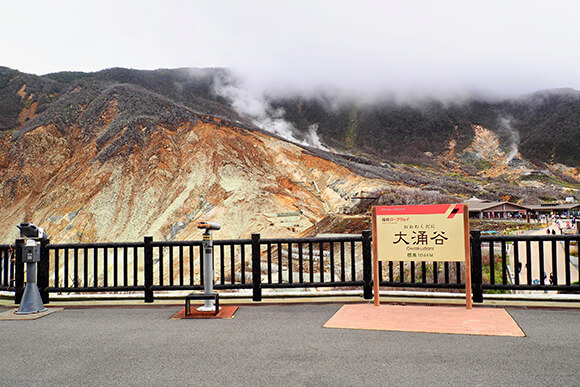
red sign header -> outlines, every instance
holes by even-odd
[[[389,215],[387,216],[406,215],[431,215],[444,214],[448,212],[451,214],[463,214],[463,205],[461,204],[452,205],[446,204],[442,204],[440,205],[420,205],[398,206],[380,206],[376,207],[376,215],[380,216]],[[452,207],[451,211],[448,210]]]

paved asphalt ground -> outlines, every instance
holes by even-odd
[[[152,386],[179,385],[248,386],[307,385],[311,386],[452,385],[464,386],[483,385],[559,386],[580,384],[580,310],[506,308],[528,336],[523,338],[330,329],[321,327],[341,306],[337,304],[291,304],[278,305],[241,306],[232,320],[169,320],[182,306],[66,309],[35,320],[19,321],[0,321],[0,386],[76,386],[80,385],[111,386],[119,385]]]

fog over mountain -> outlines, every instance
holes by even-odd
[[[535,1],[522,0],[473,2],[428,0],[419,2],[387,1],[311,1],[301,0],[269,2],[264,0],[204,2],[174,0],[163,3],[151,0],[121,2],[110,0],[80,3],[70,0],[45,1],[32,0],[4,4],[4,14],[23,17],[7,17],[0,25],[2,40],[2,65],[38,75],[62,71],[79,71],[90,72],[117,67],[148,69],[192,67],[220,67],[234,70],[250,92],[307,94],[323,88],[376,97],[388,94],[407,99],[427,96],[451,99],[476,94],[514,96],[546,89],[569,88],[580,90],[580,79],[577,74],[580,52],[577,48],[579,3],[573,0]],[[44,31],[42,45],[39,41],[39,31]]]
[[[144,71],[116,68],[93,72],[60,72],[39,76],[0,66],[0,230],[15,230],[14,225],[26,220],[44,226],[56,241],[133,240],[152,234],[156,239],[199,238],[195,223],[200,218],[228,223],[220,232],[223,238],[247,237],[248,230],[269,235],[311,235],[316,232],[353,230],[348,225],[352,216],[358,217],[357,228],[368,227],[364,215],[372,203],[405,204],[453,202],[472,197],[527,203],[563,201],[567,196],[579,198],[580,92],[570,89],[550,90],[509,98],[469,98],[453,101],[422,97],[411,101],[389,98],[364,98],[327,89],[306,93],[258,93],[229,69],[175,69]],[[6,241],[15,237],[9,233],[1,236]],[[344,228],[326,228],[337,224]]]

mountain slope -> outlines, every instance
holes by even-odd
[[[248,237],[252,231],[271,236],[297,234],[310,227],[329,212],[337,212],[361,191],[375,189],[385,184],[383,180],[363,178],[345,168],[310,154],[302,148],[259,132],[246,129],[219,118],[198,114],[160,95],[132,85],[115,85],[104,89],[87,104],[82,104],[86,95],[70,96],[49,108],[44,114],[15,132],[12,138],[3,137],[3,156],[0,160],[0,230],[13,230],[1,235],[4,242],[15,237],[15,224],[29,220],[43,226],[55,241],[138,240],[144,235],[152,235],[157,239],[190,238],[200,233],[195,227],[196,221],[209,219],[223,223],[220,238]],[[69,103],[74,98],[81,102],[77,106]]]
[[[286,119],[304,133],[313,124],[318,124],[318,134],[327,145],[352,152],[365,153],[386,160],[398,162],[434,164],[430,154],[437,156],[445,152],[450,141],[454,141],[458,150],[464,150],[471,142],[474,136],[473,125],[481,125],[495,132],[500,138],[502,146],[509,148],[513,147],[525,157],[537,163],[561,163],[580,168],[580,154],[576,151],[580,146],[580,92],[567,89],[537,92],[531,95],[507,99],[464,99],[453,102],[442,102],[432,99],[403,103],[392,100],[386,100],[362,103],[355,100],[344,99],[335,104],[330,96],[282,98],[272,100],[273,107],[284,109]]]
[[[316,229],[319,221],[330,214],[365,212],[372,203],[409,204],[457,201],[475,196],[485,199],[505,198],[524,203],[561,200],[571,195],[580,200],[578,160],[578,91],[545,92],[506,101],[468,101],[454,104],[435,101],[416,103],[334,101],[327,96],[234,101],[231,94],[219,92],[222,87],[240,87],[227,71],[219,69],[197,70],[185,69],[149,71],[110,69],[95,73],[57,73],[39,77],[0,67],[0,243],[14,240],[18,222],[29,221],[43,226],[55,241],[137,240],[146,235],[167,239],[200,237],[194,223],[200,219],[222,222],[219,238],[248,237],[251,232],[260,232],[267,236],[296,235]],[[257,111],[273,115],[271,122],[291,128],[293,143],[264,131],[257,116],[239,107],[259,103]],[[317,134],[326,146],[297,144]]]
[[[473,125],[480,125],[494,131],[506,148],[515,147],[526,158],[538,163],[561,163],[580,168],[580,155],[576,150],[580,145],[580,92],[569,89],[549,90],[515,98],[467,98],[444,102],[427,98],[420,100],[403,102],[386,98],[366,102],[329,93],[321,93],[309,96],[267,97],[257,100],[244,100],[249,94],[241,91],[233,96],[224,89],[241,90],[240,81],[225,69],[185,69],[144,71],[115,68],[92,73],[56,73],[38,77],[0,66],[0,131],[14,130],[51,106],[58,105],[58,110],[74,109],[67,114],[74,114],[75,104],[87,104],[105,89],[121,84],[138,87],[202,114],[220,117],[245,127],[257,129],[261,126],[252,115],[258,102],[271,107],[270,112],[280,117],[294,129],[296,138],[307,138],[315,126],[322,142],[334,148],[353,153],[372,155],[386,161],[435,164],[430,154],[437,156],[445,152],[450,141],[454,141],[458,150],[466,149],[474,137]]]

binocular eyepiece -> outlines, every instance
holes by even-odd
[[[23,222],[16,227],[20,230],[21,237],[22,236],[33,239],[47,239],[48,237],[43,228],[37,226],[31,223]]]
[[[222,226],[218,223],[210,222],[202,221],[204,222],[200,222],[197,224],[197,228],[201,229],[212,230],[219,230],[221,227]]]

